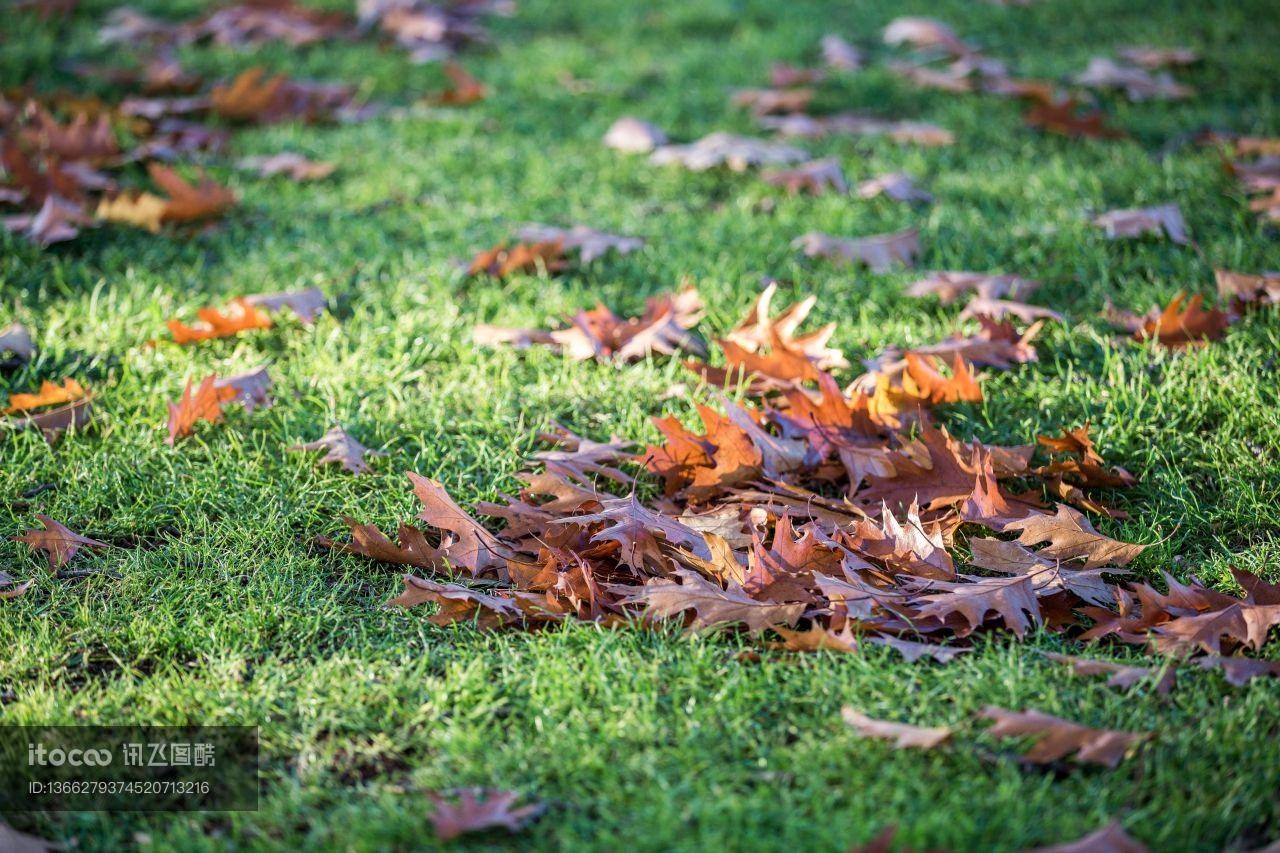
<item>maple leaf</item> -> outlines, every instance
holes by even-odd
[[[990,705],[977,715],[995,723],[988,733],[997,737],[1034,737],[1038,741],[1023,756],[1024,760],[1034,763],[1050,763],[1073,755],[1076,761],[1097,764],[1114,768],[1146,738],[1146,734],[1091,728],[1038,711],[1015,712]]]
[[[918,298],[933,295],[937,296],[943,305],[949,305],[968,292],[985,299],[999,299],[1005,297],[1027,297],[1037,289],[1041,283],[1013,275],[954,271],[930,272],[926,277],[911,284],[906,291],[907,295]]]
[[[523,242],[537,244],[558,243],[565,252],[577,252],[580,263],[587,264],[613,251],[620,255],[628,254],[642,248],[645,243],[644,239],[601,232],[584,225],[576,225],[568,230],[546,225],[531,225],[523,228],[517,233],[517,239]]]
[[[1137,237],[1149,234],[1165,234],[1171,241],[1183,246],[1190,242],[1185,221],[1177,204],[1166,204],[1157,206],[1109,211],[1094,218],[1091,222],[1096,226],[1102,228],[1109,239],[1117,239]]]
[[[1195,664],[1204,669],[1219,669],[1227,681],[1234,686],[1243,686],[1253,679],[1261,677],[1280,677],[1280,662],[1269,661],[1243,657],[1226,657],[1212,655],[1196,659]]]
[[[512,808],[520,796],[519,792],[494,790],[462,790],[455,800],[434,793],[428,794],[435,808],[430,817],[437,839],[447,841],[464,834],[502,827],[513,834],[545,812],[545,804],[533,803],[516,808]]]
[[[923,727],[873,719],[847,705],[842,708],[841,715],[845,722],[862,737],[891,740],[897,748],[908,748],[931,749],[937,748],[950,739],[952,732],[949,727]]]
[[[928,204],[934,201],[933,195],[917,185],[913,177],[906,173],[898,172],[884,175],[864,181],[858,184],[856,192],[859,198],[873,198],[882,195],[894,201],[909,203],[919,203]]]
[[[1119,822],[1114,820],[1104,827],[1075,841],[1038,848],[1028,853],[1148,853],[1148,848],[1127,834]]]
[[[839,262],[849,263],[856,262],[864,264],[872,271],[878,273],[887,272],[897,264],[913,266],[920,249],[918,230],[913,227],[897,232],[856,239],[841,238],[819,232],[809,232],[793,241],[792,247],[801,249],[807,257],[823,257]]]
[[[732,171],[741,172],[758,165],[785,164],[798,162],[808,159],[808,153],[798,148],[747,137],[718,132],[687,145],[664,145],[653,151],[649,160],[658,165],[679,164],[693,171],[703,171],[724,165]]]
[[[446,61],[442,68],[451,85],[442,91],[428,95],[424,99],[427,103],[439,105],[456,106],[466,105],[482,100],[488,96],[489,89],[469,73],[458,62]]]
[[[193,435],[195,423],[199,421],[217,422],[221,420],[223,404],[237,397],[237,389],[230,387],[216,388],[217,374],[209,374],[193,391],[191,378],[187,379],[183,394],[178,403],[168,403],[169,414],[168,419],[166,444],[173,446],[178,438]]]
[[[727,623],[743,623],[752,634],[775,626],[794,623],[804,612],[806,605],[802,603],[777,603],[757,600],[748,595],[740,584],[730,581],[725,589],[707,580],[697,573],[687,569],[678,569],[673,573],[682,579],[681,583],[668,580],[654,580],[630,593],[621,603],[643,603],[647,605],[646,615],[656,619],[668,618],[691,608],[696,613],[690,628],[699,629]]]
[[[271,328],[272,319],[242,296],[232,300],[226,311],[209,308],[198,309],[197,313],[200,323],[196,325],[188,325],[176,320],[167,320],[166,324],[172,335],[174,343],[181,345],[207,340],[234,336],[243,331]]]
[[[1110,565],[1125,566],[1149,546],[1120,542],[1098,533],[1087,518],[1075,509],[1059,504],[1054,515],[1034,515],[1022,520],[1009,523],[1005,529],[1020,532],[1017,542],[1028,546],[1049,543],[1037,552],[1043,557],[1063,561],[1082,560],[1084,570]]]
[[[1171,668],[1158,669],[1153,667],[1132,666],[1107,661],[1087,659],[1054,653],[1045,653],[1046,657],[1055,662],[1065,664],[1071,667],[1073,674],[1081,676],[1108,675],[1107,686],[1122,689],[1128,689],[1140,683],[1151,679],[1158,674],[1159,678],[1154,685],[1156,693],[1160,695],[1167,695],[1175,685],[1176,671]]]
[[[1024,122],[1029,126],[1042,129],[1047,132],[1068,137],[1086,137],[1100,139],[1113,139],[1123,137],[1124,133],[1105,124],[1105,115],[1100,111],[1078,112],[1078,101],[1071,98],[1053,103],[1038,103],[1024,115]]]
[[[270,177],[281,174],[287,175],[294,182],[304,182],[321,180],[333,174],[337,167],[335,162],[312,161],[298,154],[290,152],[282,152],[274,155],[245,157],[236,162],[239,169],[256,172],[260,177]]]
[[[650,123],[633,117],[626,116],[618,119],[609,127],[603,139],[604,144],[611,148],[628,153],[648,153],[668,143],[666,134],[658,127]]]
[[[764,173],[763,177],[766,182],[783,188],[793,195],[804,192],[814,195],[822,195],[828,190],[841,194],[849,192],[849,186],[838,161],[832,157],[808,162],[790,170],[774,170]]]
[[[960,655],[972,650],[968,648],[952,646],[943,646],[932,643],[925,643],[907,640],[887,635],[879,635],[868,638],[868,642],[878,645],[883,645],[896,651],[909,663],[914,663],[925,657],[929,657],[943,664],[950,662]]]
[[[822,37],[820,44],[823,60],[829,68],[847,71],[859,70],[863,64],[863,58],[861,52],[838,35],[834,34],[827,34]]]
[[[350,473],[358,475],[372,473],[372,469],[365,460],[366,455],[382,456],[387,454],[377,451],[371,451],[354,438],[340,425],[335,425],[316,441],[292,446],[288,449],[296,451],[312,451],[323,450],[327,453],[315,464],[319,465],[337,464]]]
[[[42,381],[40,389],[37,393],[22,393],[10,395],[8,407],[3,410],[3,414],[8,415],[44,407],[73,402],[90,396],[89,392],[74,379],[66,378],[61,386],[47,380]]]
[[[1183,306],[1186,295],[1184,290],[1174,297],[1166,308],[1153,318],[1149,318],[1133,335],[1136,340],[1155,340],[1163,345],[1176,348],[1195,345],[1202,346],[1213,340],[1221,338],[1230,322],[1226,314],[1216,308],[1207,310],[1202,307],[1203,298],[1197,293]]]
[[[33,549],[43,551],[47,554],[50,570],[56,570],[66,565],[83,548],[94,550],[104,550],[111,547],[105,543],[81,536],[48,516],[37,513],[37,518],[45,528],[44,530],[31,530],[22,535],[15,537],[15,541],[24,542]]]

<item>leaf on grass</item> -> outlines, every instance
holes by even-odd
[[[473,624],[480,630],[493,630],[516,623],[523,618],[521,609],[513,599],[490,595],[460,584],[438,582],[411,575],[404,575],[404,591],[398,596],[389,600],[388,605],[410,608],[429,603],[438,605],[438,610],[427,620],[433,624],[445,626],[460,622]]]
[[[841,238],[819,232],[809,232],[794,240],[791,247],[801,249],[807,257],[822,257],[844,263],[863,263],[873,272],[881,273],[889,271],[896,265],[913,266],[920,249],[918,229],[910,228],[897,232],[856,239]]]
[[[1201,59],[1199,52],[1193,49],[1182,47],[1164,48],[1145,46],[1134,46],[1117,51],[1117,55],[1124,61],[1150,69],[1174,66],[1185,66],[1197,64]]]
[[[784,188],[791,194],[806,192],[812,195],[821,195],[829,190],[842,195],[850,190],[838,160],[831,158],[825,158],[805,163],[793,169],[768,171],[763,176],[764,180],[770,184]]]
[[[256,307],[245,297],[238,297],[223,311],[211,308],[203,308],[196,311],[200,322],[194,325],[188,325],[173,319],[166,321],[175,343],[181,345],[207,340],[234,336],[244,331],[270,328],[272,324],[271,318]]]
[[[577,252],[580,263],[587,264],[613,251],[620,255],[628,254],[642,248],[645,243],[644,239],[601,232],[584,225],[576,225],[569,229],[564,229],[546,225],[535,224],[522,228],[517,235],[518,240],[525,243],[540,244],[558,243],[565,252]]]
[[[1233,311],[1239,313],[1245,310],[1276,305],[1280,305],[1280,273],[1263,273],[1259,275],[1253,275],[1218,269],[1215,273],[1219,297],[1222,301],[1230,303]],[[0,335],[0,350],[3,350],[3,335]]]
[[[931,295],[937,296],[944,305],[952,304],[964,294],[972,292],[976,297],[986,299],[998,299],[1006,297],[1024,298],[1032,294],[1039,286],[1040,282],[1013,275],[952,271],[932,272],[906,289],[906,295],[919,298]]]
[[[512,833],[518,832],[527,824],[542,814],[546,808],[544,804],[535,803],[513,808],[520,795],[517,791],[485,790],[464,790],[454,799],[434,793],[428,794],[435,808],[430,816],[437,839],[447,841],[465,834],[501,827]]]
[[[1263,677],[1280,677],[1280,662],[1235,656],[1229,657],[1212,655],[1195,659],[1195,664],[1203,669],[1219,669],[1227,681],[1234,686],[1243,686],[1253,679]]]
[[[163,223],[187,223],[217,217],[236,204],[235,194],[202,174],[198,184],[192,185],[179,176],[172,168],[156,163],[148,164],[149,177],[168,195],[167,199],[146,192],[136,196],[121,195],[113,199],[102,199],[96,214],[101,219],[132,224],[158,233]]]
[[[1075,98],[1051,103],[1038,103],[1024,115],[1024,121],[1028,126],[1041,129],[1049,133],[1076,138],[1085,137],[1099,139],[1113,139],[1122,137],[1126,134],[1105,124],[1106,116],[1100,110],[1080,112]]]
[[[931,203],[935,200],[932,194],[919,187],[909,174],[899,172],[888,174],[867,180],[858,184],[856,191],[859,198],[873,198],[882,195],[890,200],[908,203]]]
[[[732,101],[735,106],[749,109],[753,115],[760,116],[776,114],[803,113],[817,93],[811,88],[772,88],[768,89],[739,89],[732,94]]]
[[[990,612],[1001,618],[1005,627],[1021,640],[1032,625],[1040,625],[1043,619],[1033,583],[1028,577],[997,578],[981,577],[966,583],[939,581],[922,582],[921,589],[925,591],[913,597],[912,603],[918,606],[920,618],[935,618],[944,622],[952,617],[959,617],[963,622],[955,628],[957,636],[963,637],[982,626]]]
[[[907,640],[887,635],[878,635],[869,638],[868,642],[878,645],[883,645],[896,651],[909,663],[915,663],[926,657],[944,664],[949,663],[960,655],[969,652],[971,648],[952,646],[944,646],[931,643],[925,643]]]
[[[616,120],[608,129],[603,139],[604,144],[611,148],[628,153],[649,153],[659,147],[667,144],[667,136],[660,128],[648,122],[633,117],[625,116]]]
[[[34,427],[40,429],[46,441],[52,443],[65,431],[72,428],[78,429],[89,422],[93,397],[86,397],[78,401],[43,412],[12,419],[7,423],[15,429]]]
[[[891,21],[886,27],[882,36],[884,43],[890,45],[908,44],[917,48],[938,48],[956,56],[962,56],[974,52],[972,48],[960,39],[950,27],[938,20],[924,17],[899,17]]]
[[[8,353],[9,358],[0,362],[0,367],[15,367],[27,363],[35,355],[35,347],[28,329],[20,323],[15,322],[0,331],[0,353]]]
[[[467,105],[482,100],[490,94],[488,88],[473,76],[459,63],[447,60],[442,67],[450,82],[450,86],[442,91],[428,95],[424,99],[427,103],[440,105],[455,106]]]
[[[25,594],[34,583],[34,579],[19,583],[5,571],[0,570],[0,600],[17,598]],[[0,841],[3,841],[4,828],[0,825]],[[0,843],[0,849],[9,850],[4,845]]]
[[[1141,327],[1133,333],[1136,340],[1154,340],[1166,346],[1177,348],[1189,346],[1202,346],[1223,336],[1231,320],[1224,312],[1216,308],[1204,309],[1202,296],[1197,294],[1184,304],[1187,295],[1184,290],[1174,297],[1166,308],[1154,317],[1148,317]]]
[[[1033,763],[1048,763],[1072,756],[1079,762],[1097,764],[1114,768],[1146,738],[1146,734],[1091,728],[1038,711],[1015,712],[990,705],[977,716],[995,723],[988,733],[997,737],[1033,737],[1038,741],[1023,755],[1024,759]]]
[[[860,69],[863,64],[862,52],[835,33],[822,36],[820,47],[824,63],[831,68],[846,71],[855,71]]]
[[[838,633],[815,624],[805,631],[792,630],[779,625],[770,629],[783,638],[783,642],[771,644],[771,647],[779,650],[801,652],[836,651],[855,654],[858,650],[858,643],[847,626],[845,631]]]
[[[415,493],[423,507],[418,517],[432,526],[452,534],[454,539],[441,547],[442,552],[454,565],[465,568],[474,576],[489,568],[505,566],[508,551],[494,536],[458,506],[438,481],[408,471]]]
[[[308,288],[303,290],[251,295],[242,298],[245,304],[271,311],[278,311],[286,307],[305,325],[312,325],[329,306],[322,291],[318,288]]]
[[[219,379],[215,383],[215,389],[220,392],[224,389],[232,389],[236,394],[226,402],[238,403],[244,406],[245,410],[251,413],[257,408],[269,408],[272,404],[269,392],[273,383],[265,367]]]
[[[996,320],[1012,315],[1025,323],[1030,323],[1040,320],[1052,320],[1058,322],[1066,322],[1065,318],[1057,312],[1050,309],[1017,301],[985,298],[980,296],[975,296],[966,305],[958,319],[963,320],[976,318],[980,316]]]
[[[643,603],[647,605],[646,616],[657,619],[668,618],[691,609],[695,611],[695,617],[690,627],[696,630],[723,624],[742,623],[753,634],[776,626],[794,623],[804,612],[806,605],[802,603],[786,604],[757,600],[749,596],[738,583],[731,581],[723,588],[707,580],[697,573],[687,569],[676,569],[675,574],[683,581],[654,580],[630,593],[623,603]]]
[[[173,446],[178,438],[186,437],[193,434],[195,424],[199,421],[217,422],[221,420],[223,404],[235,398],[238,393],[236,389],[231,387],[217,388],[217,374],[209,374],[193,391],[192,380],[188,377],[182,396],[177,404],[170,402],[168,406],[169,410],[166,444]]]
[[[1189,244],[1189,239],[1185,221],[1177,204],[1166,204],[1158,206],[1110,211],[1095,217],[1092,221],[1095,226],[1102,228],[1109,239],[1119,239],[1137,237],[1149,234],[1164,234],[1172,241],[1181,245]]]
[[[354,438],[340,425],[334,425],[317,441],[292,446],[288,449],[296,451],[314,451],[323,450],[327,453],[319,460],[316,465],[337,464],[350,473],[358,475],[372,473],[372,469],[365,460],[366,455],[381,456],[386,455],[379,451],[371,451]]]
[[[338,163],[330,161],[312,161],[298,154],[290,152],[282,152],[273,155],[244,157],[237,162],[237,167],[243,170],[255,172],[263,178],[283,174],[296,182],[304,182],[320,180],[332,175]]]
[[[1118,821],[1114,820],[1104,827],[1075,841],[1035,849],[1028,853],[1148,853],[1148,848],[1140,842],[1128,835]]]
[[[1077,85],[1098,89],[1122,89],[1130,101],[1138,102],[1148,100],[1169,100],[1184,99],[1194,94],[1194,89],[1178,83],[1168,73],[1154,74],[1141,67],[1120,64],[1106,57],[1093,57],[1086,70],[1072,78]]]
[[[478,253],[468,265],[467,274],[472,276],[483,275],[501,278],[520,273],[545,272],[550,275],[568,269],[568,263],[564,256],[564,247],[559,240],[533,243],[517,243],[509,247],[505,242]]]
[[[1055,662],[1070,666],[1074,674],[1079,676],[1108,675],[1107,686],[1119,689],[1128,689],[1159,674],[1159,678],[1155,685],[1155,692],[1160,695],[1167,695],[1175,685],[1176,673],[1172,667],[1161,668],[1126,665],[1108,661],[1089,659],[1055,653],[1045,653],[1046,657]]]
[[[862,737],[893,741],[897,748],[908,748],[931,749],[937,748],[950,739],[952,732],[949,727],[923,727],[873,719],[846,705],[841,712],[843,720]]]
[[[813,116],[797,114],[785,116],[766,116],[759,120],[763,128],[776,131],[783,136],[792,137],[817,138],[837,134],[858,136],[885,137],[895,142],[916,144],[927,147],[950,146],[955,140],[953,133],[935,124],[906,120],[892,120],[856,113],[841,113],[827,116]]]
[[[760,165],[784,165],[807,160],[808,154],[803,150],[792,146],[721,132],[716,132],[688,145],[668,145],[657,148],[651,155],[651,162],[658,165],[679,164],[692,171],[703,171],[723,165],[736,173]]]
[[[90,393],[74,379],[66,378],[61,385],[46,380],[42,381],[39,391],[35,393],[20,393],[10,395],[8,407],[3,410],[3,415],[11,415],[20,412],[24,413],[34,409],[73,402],[88,397]]]
[[[81,536],[46,515],[38,514],[37,518],[45,528],[44,530],[29,530],[25,534],[15,537],[16,541],[24,542],[34,549],[43,551],[47,554],[50,570],[57,570],[65,565],[83,548],[94,550],[103,550],[111,547],[105,543]]]
[[[1032,546],[1042,543],[1049,543],[1037,552],[1040,556],[1063,561],[1082,560],[1085,570],[1105,566],[1124,566],[1131,562],[1149,546],[1121,542],[1100,534],[1083,514],[1067,506],[1059,504],[1055,515],[1036,515],[1008,524],[1006,530],[1021,532],[1017,541],[1023,545]]]

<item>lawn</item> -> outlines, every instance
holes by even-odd
[[[461,57],[492,94],[467,108],[410,107],[366,122],[326,127],[286,124],[240,131],[209,173],[237,191],[242,203],[213,230],[98,228],[44,250],[0,231],[0,327],[19,319],[34,332],[37,357],[0,379],[0,392],[30,391],[42,379],[75,376],[98,393],[95,423],[51,447],[35,429],[8,433],[0,446],[0,562],[12,575],[39,579],[27,595],[0,603],[0,723],[259,724],[264,755],[258,812],[165,814],[7,814],[14,827],[81,849],[408,849],[434,846],[427,792],[473,785],[518,790],[548,811],[519,834],[491,831],[464,842],[493,848],[846,850],[894,823],[903,849],[1016,850],[1075,840],[1114,819],[1153,850],[1252,850],[1280,838],[1280,678],[1231,687],[1217,671],[1185,670],[1172,693],[1115,690],[1035,654],[1050,650],[1158,665],[1129,646],[1083,648],[1056,634],[978,636],[974,651],[949,664],[908,663],[880,645],[853,654],[780,652],[731,629],[689,635],[675,625],[607,629],[577,622],[529,633],[432,626],[427,611],[384,608],[401,587],[399,568],[316,547],[316,536],[347,537],[344,514],[389,529],[416,512],[406,470],[438,478],[464,506],[519,488],[515,474],[553,420],[593,439],[658,440],[651,416],[673,413],[687,423],[716,395],[672,358],[624,366],[570,361],[544,349],[478,348],[470,337],[475,323],[544,327],[599,300],[627,314],[688,278],[709,304],[704,332],[729,330],[770,276],[787,302],[815,293],[814,323],[836,322],[833,342],[854,364],[890,345],[927,344],[957,329],[956,310],[902,295],[919,271],[874,272],[802,257],[789,243],[807,230],[855,237],[919,226],[922,268],[1013,272],[1045,282],[1034,301],[1067,315],[1039,338],[1039,361],[989,376],[983,401],[938,409],[952,434],[1012,445],[1089,420],[1100,449],[1140,481],[1107,497],[1132,517],[1097,525],[1125,542],[1153,543],[1131,567],[1141,579],[1165,572],[1231,589],[1230,566],[1280,581],[1280,313],[1256,311],[1207,347],[1175,351],[1121,337],[1101,316],[1106,302],[1139,312],[1184,290],[1213,295],[1213,269],[1280,270],[1277,235],[1248,210],[1217,149],[1190,141],[1197,129],[1280,135],[1280,9],[1267,0],[1226,3],[1037,0],[1025,8],[981,3],[521,0],[514,16],[490,21],[493,46]],[[824,82],[815,111],[858,110],[935,122],[956,133],[953,147],[926,148],[838,136],[801,143],[816,155],[838,157],[851,179],[904,170],[920,177],[938,200],[928,208],[834,194],[789,196],[753,175],[663,167],[603,147],[601,137],[619,115],[639,115],[684,141],[718,130],[759,133],[728,92],[765,84],[771,62],[813,64],[826,32],[868,48],[869,68]],[[1178,75],[1199,93],[1178,103],[1101,100],[1129,140],[1076,140],[1028,130],[1015,100],[919,89],[884,70],[883,25],[904,13],[936,16],[1028,78],[1062,79],[1127,44],[1192,45],[1205,60]],[[183,47],[184,66],[221,77],[253,66],[359,85],[362,95],[404,106],[443,84],[439,70],[367,41],[292,48]],[[971,715],[985,706],[1034,708],[1097,727],[1154,732],[1152,742],[1117,768],[1030,768]],[[4,12],[0,81],[120,94],[109,85],[70,77],[66,60],[111,61],[94,34],[112,4],[88,0],[67,20]],[[465,278],[457,263],[528,223],[583,224],[648,240],[641,252],[605,258],[555,277]],[[317,286],[332,306],[311,328],[286,319],[270,329],[189,347],[151,346],[169,319],[246,294]],[[276,405],[204,425],[175,448],[164,444],[166,407],[188,378],[265,366],[274,378]],[[90,576],[59,581],[15,535],[36,526],[36,512],[118,547],[77,562]],[[1088,222],[1093,212],[1179,202],[1196,246],[1162,240],[1110,241]],[[843,704],[884,720],[958,727],[948,748],[921,752],[861,738],[840,719]],[[336,422],[381,451],[372,476],[352,477],[286,447],[315,439]],[[306,185],[232,170],[233,158],[287,150],[340,164],[332,179]],[[147,2],[139,8],[177,20],[200,4]],[[1280,659],[1275,638],[1260,656]]]

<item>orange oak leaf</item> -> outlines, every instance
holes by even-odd
[[[1136,340],[1153,340],[1172,348],[1206,345],[1210,341],[1221,338],[1230,322],[1226,314],[1216,308],[1207,310],[1202,307],[1203,297],[1197,293],[1183,306],[1187,296],[1184,291],[1179,293],[1159,315],[1149,319],[1133,334]]]
[[[177,404],[170,402],[168,406],[169,410],[166,444],[173,446],[178,438],[193,435],[195,423],[199,421],[217,422],[221,420],[223,404],[237,397],[237,389],[230,387],[217,388],[216,384],[217,378],[216,374],[210,374],[193,390],[191,378],[187,380],[182,396]]]
[[[45,528],[44,530],[31,530],[22,535],[15,537],[16,541],[24,542],[34,549],[41,550],[47,554],[50,569],[55,570],[65,565],[83,548],[102,550],[111,547],[105,543],[81,536],[48,516],[40,514],[36,516]]]
[[[486,275],[502,278],[518,273],[531,273],[540,271],[555,274],[568,268],[568,262],[564,256],[564,247],[559,239],[532,243],[517,243],[509,247],[504,243],[478,253],[471,262],[467,270],[469,275]]]
[[[183,345],[206,340],[234,336],[244,331],[270,328],[272,323],[271,317],[253,305],[247,298],[238,297],[223,311],[211,308],[200,308],[197,313],[200,323],[195,325],[188,325],[176,320],[165,321],[176,344]]]
[[[10,395],[8,407],[2,413],[6,415],[28,411],[33,409],[73,402],[89,396],[89,392],[74,379],[66,378],[61,386],[47,380],[43,381],[37,393],[23,393]]]

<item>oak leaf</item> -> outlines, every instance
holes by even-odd
[[[488,96],[490,89],[474,77],[459,63],[452,61],[446,61],[443,66],[443,70],[450,82],[450,86],[442,91],[428,95],[424,100],[428,103],[440,105],[455,106],[467,105],[482,100]]]
[[[1059,504],[1055,515],[1036,515],[1008,524],[1006,529],[1020,533],[1017,542],[1029,546],[1048,543],[1036,553],[1043,557],[1064,561],[1083,561],[1082,568],[1091,569],[1106,566],[1125,566],[1149,546],[1116,541],[1098,532],[1084,515],[1069,507]]]
[[[545,804],[532,803],[516,808],[512,808],[520,796],[519,792],[492,790],[463,790],[455,801],[435,793],[429,794],[435,809],[430,816],[437,839],[447,841],[464,834],[502,827],[513,834],[545,812]]]
[[[41,530],[31,530],[22,535],[15,537],[15,541],[24,542],[33,549],[43,551],[47,554],[50,570],[57,570],[65,565],[83,548],[94,550],[103,550],[111,547],[105,543],[82,536],[78,534],[46,515],[38,514],[37,518],[45,528]]]
[[[1038,103],[1024,115],[1024,121],[1027,125],[1054,134],[1071,137],[1086,137],[1100,139],[1115,139],[1126,135],[1121,131],[1106,125],[1104,112],[1096,111],[1080,112],[1075,98],[1051,103]]]
[[[176,320],[167,320],[166,324],[172,335],[174,343],[181,345],[207,340],[234,336],[244,331],[270,328],[272,324],[271,318],[243,297],[238,297],[232,301],[225,311],[209,308],[198,309],[197,314],[200,321],[197,325],[188,325]]]
[[[1280,662],[1263,660],[1238,656],[1226,657],[1212,655],[1196,659],[1194,664],[1204,669],[1219,669],[1227,681],[1234,686],[1243,686],[1253,679],[1263,677],[1280,677]]]
[[[923,727],[873,719],[847,705],[842,708],[841,715],[845,722],[862,737],[893,741],[897,748],[909,748],[932,749],[940,746],[951,738],[952,730],[948,727]]]
[[[432,526],[452,534],[452,541],[442,544],[441,550],[453,565],[466,568],[474,577],[489,569],[504,567],[509,551],[499,540],[459,507],[439,482],[412,472],[407,472],[415,493],[423,507],[418,517]]]
[[[972,292],[975,296],[990,299],[998,299],[1006,297],[1026,297],[1039,288],[1039,282],[1012,275],[955,271],[932,272],[910,285],[906,291],[907,295],[914,297],[936,295],[944,305],[949,305],[966,293]]]
[[[780,650],[802,652],[831,651],[854,653],[858,652],[858,642],[847,628],[844,632],[838,633],[814,623],[808,630],[803,631],[791,630],[780,625],[770,629],[783,638],[783,642],[771,644],[771,647]]]
[[[888,271],[898,264],[912,267],[920,251],[919,232],[914,227],[897,232],[855,239],[841,238],[819,232],[809,232],[794,240],[791,246],[802,250],[807,257],[823,257],[839,262],[847,263],[856,262],[864,264],[873,272],[882,273]]]
[[[195,424],[199,421],[217,422],[222,420],[222,405],[238,396],[236,389],[229,387],[217,388],[216,384],[217,378],[216,374],[209,374],[193,391],[192,380],[188,378],[182,396],[177,404],[170,402],[168,406],[169,411],[166,444],[173,446],[178,438],[186,437],[193,434]]]
[[[1065,664],[1071,667],[1073,673],[1080,676],[1101,675],[1108,675],[1106,686],[1122,689],[1127,689],[1160,675],[1154,686],[1157,695],[1167,695],[1175,685],[1176,671],[1172,668],[1155,668],[1120,664],[1108,661],[1088,659],[1055,653],[1045,653],[1046,657],[1055,662]]]
[[[766,182],[783,188],[793,195],[804,192],[814,195],[822,195],[828,190],[840,194],[849,192],[849,186],[838,161],[832,157],[808,162],[787,170],[775,170],[764,173],[763,177]]]
[[[642,248],[646,242],[641,238],[610,234],[596,230],[584,225],[576,225],[568,229],[545,225],[532,225],[522,228],[517,235],[517,239],[522,242],[535,244],[558,243],[565,252],[577,252],[579,263],[588,264],[612,251],[620,255],[628,254]]]
[[[693,171],[703,171],[723,165],[736,173],[755,166],[794,163],[808,159],[808,153],[795,147],[753,138],[718,132],[686,145],[668,145],[657,148],[651,155],[650,160],[657,165],[679,164]]]
[[[290,152],[282,152],[274,155],[245,157],[236,162],[239,169],[256,172],[261,178],[284,174],[297,183],[320,180],[332,175],[338,164],[334,162],[312,161],[301,155]]]
[[[315,464],[319,465],[337,464],[350,473],[358,475],[372,473],[372,469],[365,460],[366,455],[380,456],[385,454],[378,451],[371,451],[354,438],[340,425],[335,425],[316,441],[292,446],[288,449],[298,451],[314,451],[323,450],[327,453]]]
[[[923,591],[912,596],[911,603],[918,608],[918,616],[925,619],[934,618],[945,623],[949,617],[958,616],[963,622],[956,627],[956,636],[964,637],[983,625],[989,613],[994,613],[1002,619],[1004,626],[1021,640],[1032,624],[1039,625],[1043,620],[1032,579],[1025,577],[999,578],[981,577],[966,583],[939,581],[920,582],[918,588]]]
[[[480,630],[493,630],[511,625],[522,620],[522,611],[513,599],[491,595],[460,584],[438,582],[411,575],[404,575],[404,592],[388,601],[388,605],[410,608],[428,603],[438,604],[438,610],[427,619],[433,624],[445,626],[460,622],[471,623]]]
[[[971,53],[973,49],[959,38],[953,30],[945,24],[935,19],[923,17],[899,17],[891,21],[884,30],[882,37],[885,44],[893,45],[908,44],[918,48],[938,48],[957,56]]]
[[[817,93],[811,88],[774,88],[770,89],[741,89],[733,92],[732,101],[735,106],[747,108],[756,116],[762,116],[774,114],[803,113]]]
[[[1145,845],[1128,835],[1118,821],[1114,820],[1104,827],[1077,840],[1035,849],[1028,853],[1148,853],[1148,849]]]
[[[531,243],[517,243],[509,247],[505,242],[478,253],[472,260],[467,269],[468,275],[486,275],[502,278],[518,273],[531,273],[544,271],[551,275],[567,269],[568,263],[564,256],[564,245],[558,240]]]
[[[1149,234],[1163,234],[1176,244],[1185,245],[1190,242],[1185,221],[1177,204],[1166,204],[1152,207],[1114,210],[1095,217],[1091,222],[1096,226],[1102,228],[1109,239],[1117,239],[1137,237]]]
[[[882,195],[891,200],[900,202],[929,204],[934,201],[933,195],[917,185],[914,178],[906,173],[898,172],[884,175],[861,182],[855,190],[859,198],[873,198]]]
[[[2,411],[5,416],[34,409],[73,402],[90,396],[89,392],[74,379],[66,378],[61,386],[45,379],[37,393],[22,393],[10,395],[8,406]]]
[[[896,651],[909,663],[915,663],[925,657],[929,657],[940,663],[947,664],[960,655],[971,651],[970,647],[946,646],[930,643],[925,643],[907,640],[888,635],[878,635],[869,638],[868,642],[878,645],[883,645]]]
[[[1098,764],[1114,768],[1146,738],[1145,734],[1103,729],[1094,729],[1038,711],[1015,712],[990,705],[977,715],[996,724],[987,733],[997,737],[1033,737],[1038,740],[1023,756],[1024,760],[1034,763],[1050,763],[1073,755],[1077,762]]]
[[[1168,347],[1202,346],[1223,336],[1230,321],[1226,314],[1217,308],[1204,309],[1202,296],[1197,294],[1184,304],[1186,296],[1185,291],[1175,296],[1164,310],[1154,317],[1149,317],[1133,335],[1136,340],[1154,340]]]
[[[1138,102],[1152,99],[1163,100],[1185,99],[1195,93],[1193,88],[1177,83],[1167,72],[1156,75],[1141,67],[1120,64],[1106,57],[1093,57],[1086,70],[1072,78],[1076,84],[1097,89],[1122,89],[1130,101]]]
[[[696,614],[690,626],[695,630],[728,623],[742,623],[753,634],[775,626],[794,623],[804,612],[806,605],[802,603],[779,603],[757,600],[748,595],[740,584],[730,580],[724,589],[689,569],[677,569],[674,573],[682,582],[656,579],[630,593],[623,603],[643,603],[647,605],[646,615],[656,619],[668,618],[691,608]]]

